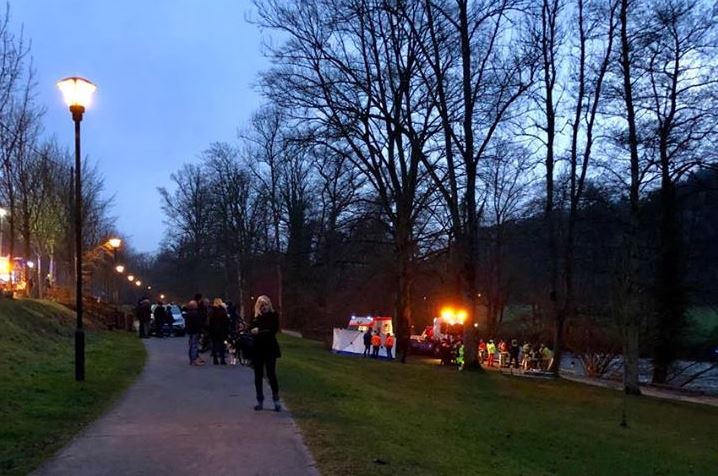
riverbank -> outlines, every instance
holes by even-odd
[[[87,332],[87,355],[86,382],[79,383],[74,380],[74,353],[73,349],[74,313],[59,305],[47,301],[29,300],[0,300],[0,409],[0,474],[26,474],[45,460],[100,414],[138,375],[144,363],[145,351],[140,341],[132,334],[120,331],[113,332],[90,328]]]

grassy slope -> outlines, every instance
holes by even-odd
[[[138,374],[144,363],[145,351],[138,339],[122,332],[89,331],[87,335],[86,362],[86,382],[79,384],[74,381],[74,354],[73,350],[74,314],[60,306],[49,302],[28,300],[16,301],[0,300],[0,423],[0,474],[25,474],[62,446],[85,425],[99,415],[106,407]]]
[[[625,429],[619,426],[623,398],[620,392],[561,381],[541,381],[491,374],[459,373],[452,369],[418,363],[404,365],[331,355],[317,343],[282,337],[283,355],[279,367],[283,393],[323,474],[450,474],[533,475],[556,474],[576,475],[625,474],[714,474],[718,460],[718,408],[662,401],[648,398],[630,398],[627,403],[629,427]],[[376,458],[385,461],[386,465],[375,463]]]

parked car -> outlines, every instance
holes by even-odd
[[[168,308],[168,312],[171,316],[170,323],[166,323],[162,331],[164,335],[184,336],[185,332],[185,321],[180,308],[178,305],[173,304],[165,307]],[[150,334],[157,335],[158,331],[154,322],[154,312],[158,304],[153,304],[151,307],[152,314],[150,326]]]

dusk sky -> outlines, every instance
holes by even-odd
[[[256,26],[246,21],[253,11],[250,0],[13,0],[10,6],[14,30],[24,26],[25,36],[32,40],[32,54],[36,70],[38,102],[46,107],[45,135],[56,136],[61,145],[72,146],[72,121],[56,85],[57,80],[74,74],[85,77],[99,86],[93,102],[83,121],[83,153],[96,163],[105,178],[106,194],[115,196],[113,215],[117,217],[116,228],[128,237],[131,245],[141,251],[156,251],[165,229],[157,186],[169,184],[169,175],[186,162],[192,161],[213,141],[235,141],[238,128],[244,125],[262,100],[255,87],[259,73],[267,64],[261,53],[261,33]]]

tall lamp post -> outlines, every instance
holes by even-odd
[[[75,221],[76,307],[75,354],[75,379],[82,382],[85,378],[85,339],[83,325],[83,307],[82,296],[83,292],[82,275],[82,212],[81,169],[80,126],[85,110],[89,105],[96,86],[86,79],[79,77],[68,77],[57,83],[70,110],[75,127],[75,178],[74,182],[75,196]]]
[[[113,258],[113,267],[117,267],[117,254],[118,250],[121,246],[122,240],[118,238],[112,238],[107,241],[112,250]],[[117,280],[112,273],[112,285],[113,289],[112,292],[113,304],[118,305],[118,293]]]

